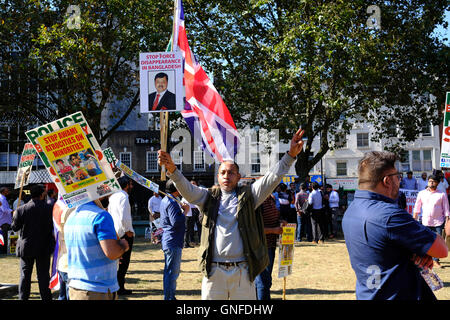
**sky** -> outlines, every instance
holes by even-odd
[[[435,29],[435,34],[439,36],[441,38],[446,38],[448,39],[444,42],[446,45],[450,45],[450,34],[449,30],[450,26],[450,11],[446,11],[445,16],[445,20],[448,24],[449,25],[446,30],[443,26],[440,26]]]

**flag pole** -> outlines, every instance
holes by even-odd
[[[161,149],[165,152],[167,152],[167,141],[169,122],[169,112],[165,111],[164,111],[160,113],[160,129]],[[172,33],[172,50],[173,52],[176,44],[175,34],[176,20],[175,16],[177,11],[177,7],[178,1],[174,0],[173,20]],[[164,164],[161,168],[161,181],[166,181],[166,172]]]
[[[22,196],[23,188],[25,177],[25,171],[22,175],[21,181],[21,185],[20,188],[18,201],[17,208],[20,207],[21,200]]]
[[[165,152],[167,151],[167,144],[166,133],[167,129],[166,127],[165,114],[168,112],[160,112],[160,134],[161,146],[161,150]],[[161,181],[166,181],[166,172],[165,167],[166,166],[162,165],[161,170]]]

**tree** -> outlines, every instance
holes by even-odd
[[[337,147],[336,142],[347,135],[355,122],[370,122],[376,127],[375,141],[391,136],[393,126],[397,128],[400,143],[412,141],[418,136],[424,124],[438,123],[445,90],[449,87],[443,70],[448,70],[448,48],[432,34],[436,26],[443,23],[444,10],[448,8],[447,1],[385,1],[379,4],[381,22],[377,21],[379,28],[373,28],[371,13],[366,11],[373,1],[319,1],[305,0],[297,1],[275,0],[244,1],[200,0],[184,2],[188,34],[192,48],[206,70],[213,73],[215,86],[222,95],[238,126],[256,126],[269,129],[280,128],[280,136],[286,142],[300,125],[306,132],[305,151],[298,156],[296,171],[300,177],[306,177],[311,168],[330,150]],[[321,137],[319,150],[312,154],[312,141]],[[429,99],[432,94],[436,99]]]
[[[9,116],[10,121],[20,117],[21,121],[36,125],[36,121],[45,123],[77,111],[82,111],[88,121],[100,144],[122,123],[133,109],[139,106],[139,74],[138,70],[139,52],[164,51],[172,30],[173,3],[169,1],[153,0],[117,0],[101,1],[87,0],[75,6],[68,0],[30,0],[26,1],[12,0],[1,5],[1,68],[0,78],[4,84],[0,88],[0,106]],[[112,114],[114,125],[107,128],[101,128],[102,113],[111,103],[120,104],[119,108]]]

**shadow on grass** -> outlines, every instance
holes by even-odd
[[[321,289],[301,288],[298,288],[294,289],[286,289],[286,294],[301,295],[318,295],[322,294],[326,295],[333,294],[350,294],[356,292],[353,290],[325,290]],[[273,290],[270,292],[274,294],[278,294],[282,295],[283,294],[283,290]]]
[[[164,264],[164,259],[150,260],[137,260],[131,259],[130,263],[160,263]],[[182,259],[182,264],[183,262],[185,263],[198,261],[195,259]]]
[[[160,279],[145,279],[129,277],[127,275],[126,279],[126,283],[129,284],[146,283],[161,283],[163,278],[162,276],[162,272],[161,271],[161,275]]]
[[[164,294],[162,289],[133,289],[133,291],[132,295],[120,297],[120,300],[133,300],[138,298],[142,298],[149,297],[149,300],[151,300],[151,296],[163,296]],[[201,295],[201,290],[178,290],[177,288],[176,292],[176,296],[192,296],[192,299],[197,299],[199,295],[200,297]]]
[[[127,275],[131,275],[133,274],[137,275],[150,274],[161,274],[163,273],[163,269],[159,269],[161,270],[128,270]]]

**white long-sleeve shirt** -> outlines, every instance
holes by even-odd
[[[123,237],[126,232],[135,232],[132,225],[131,208],[128,197],[128,193],[122,190],[111,195],[109,199],[108,211],[111,215],[114,222],[114,226],[119,238]]]
[[[329,204],[330,208],[334,208],[339,207],[339,193],[334,190],[332,190],[329,196]]]
[[[1,201],[0,210],[0,226],[5,223],[11,225],[12,221],[12,211],[6,198],[3,194],[0,194],[0,203]]]
[[[319,210],[323,208],[322,199],[322,195],[320,191],[318,190],[314,190],[309,194],[308,201],[312,206],[313,209],[315,210]]]
[[[162,199],[161,196],[155,196],[155,195],[151,197],[148,202],[148,208],[149,212],[153,215],[156,213],[160,213],[160,208]]]

